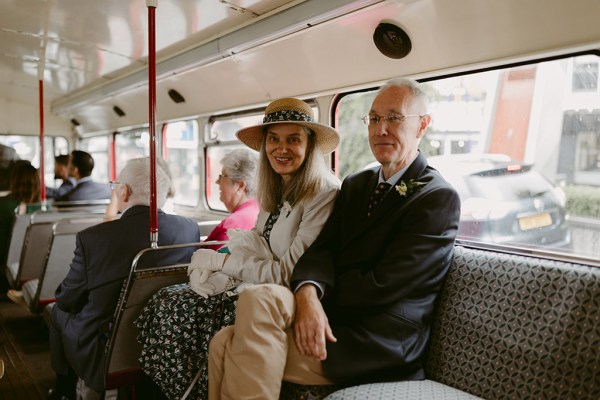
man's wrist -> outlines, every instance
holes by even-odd
[[[294,291],[295,294],[299,294],[300,291],[304,292],[300,294],[306,295],[310,293],[313,293],[318,299],[322,299],[323,292],[321,288],[317,282],[311,281],[306,281],[299,283],[295,290]]]

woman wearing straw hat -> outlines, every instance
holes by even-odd
[[[170,399],[189,395],[189,398],[202,399],[207,397],[207,381],[206,358],[209,339],[222,327],[233,323],[235,315],[235,300],[240,289],[248,284],[273,283],[289,287],[290,280],[295,263],[315,239],[330,214],[341,183],[327,167],[323,156],[332,152],[339,143],[339,135],[333,128],[316,122],[309,104],[294,98],[285,98],[274,101],[267,106],[262,124],[241,129],[236,134],[239,140],[247,146],[259,152],[257,195],[261,207],[255,228],[250,231],[228,230],[230,255],[206,249],[197,250],[188,269],[191,285],[179,285],[161,290],[150,300],[136,324],[141,330],[140,339],[145,345],[140,359],[144,370],[162,389]],[[174,302],[165,301],[170,297],[177,297]]]

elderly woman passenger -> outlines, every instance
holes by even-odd
[[[248,230],[254,228],[259,210],[259,203],[254,197],[254,183],[258,158],[256,154],[247,149],[235,149],[224,156],[221,161],[222,170],[216,182],[219,187],[220,199],[231,214],[221,221],[211,232],[207,237],[205,241],[228,241],[227,231],[231,229],[239,229]],[[216,250],[223,245],[216,245],[208,247]]]

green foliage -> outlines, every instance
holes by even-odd
[[[564,188],[567,198],[567,202],[566,207],[569,214],[578,216],[596,218],[600,219],[600,187],[575,185],[569,185]]]
[[[351,173],[356,172],[362,169],[367,165],[375,160],[370,149],[368,138],[368,130],[361,120],[363,116],[367,115],[376,92],[366,92],[344,97],[340,103],[339,107],[338,124],[338,131],[341,136],[341,142],[339,148],[339,177],[342,179]]]

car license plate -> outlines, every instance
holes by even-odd
[[[543,227],[548,226],[552,224],[552,219],[550,213],[544,213],[531,216],[519,218],[519,223],[520,229],[524,231]]]

